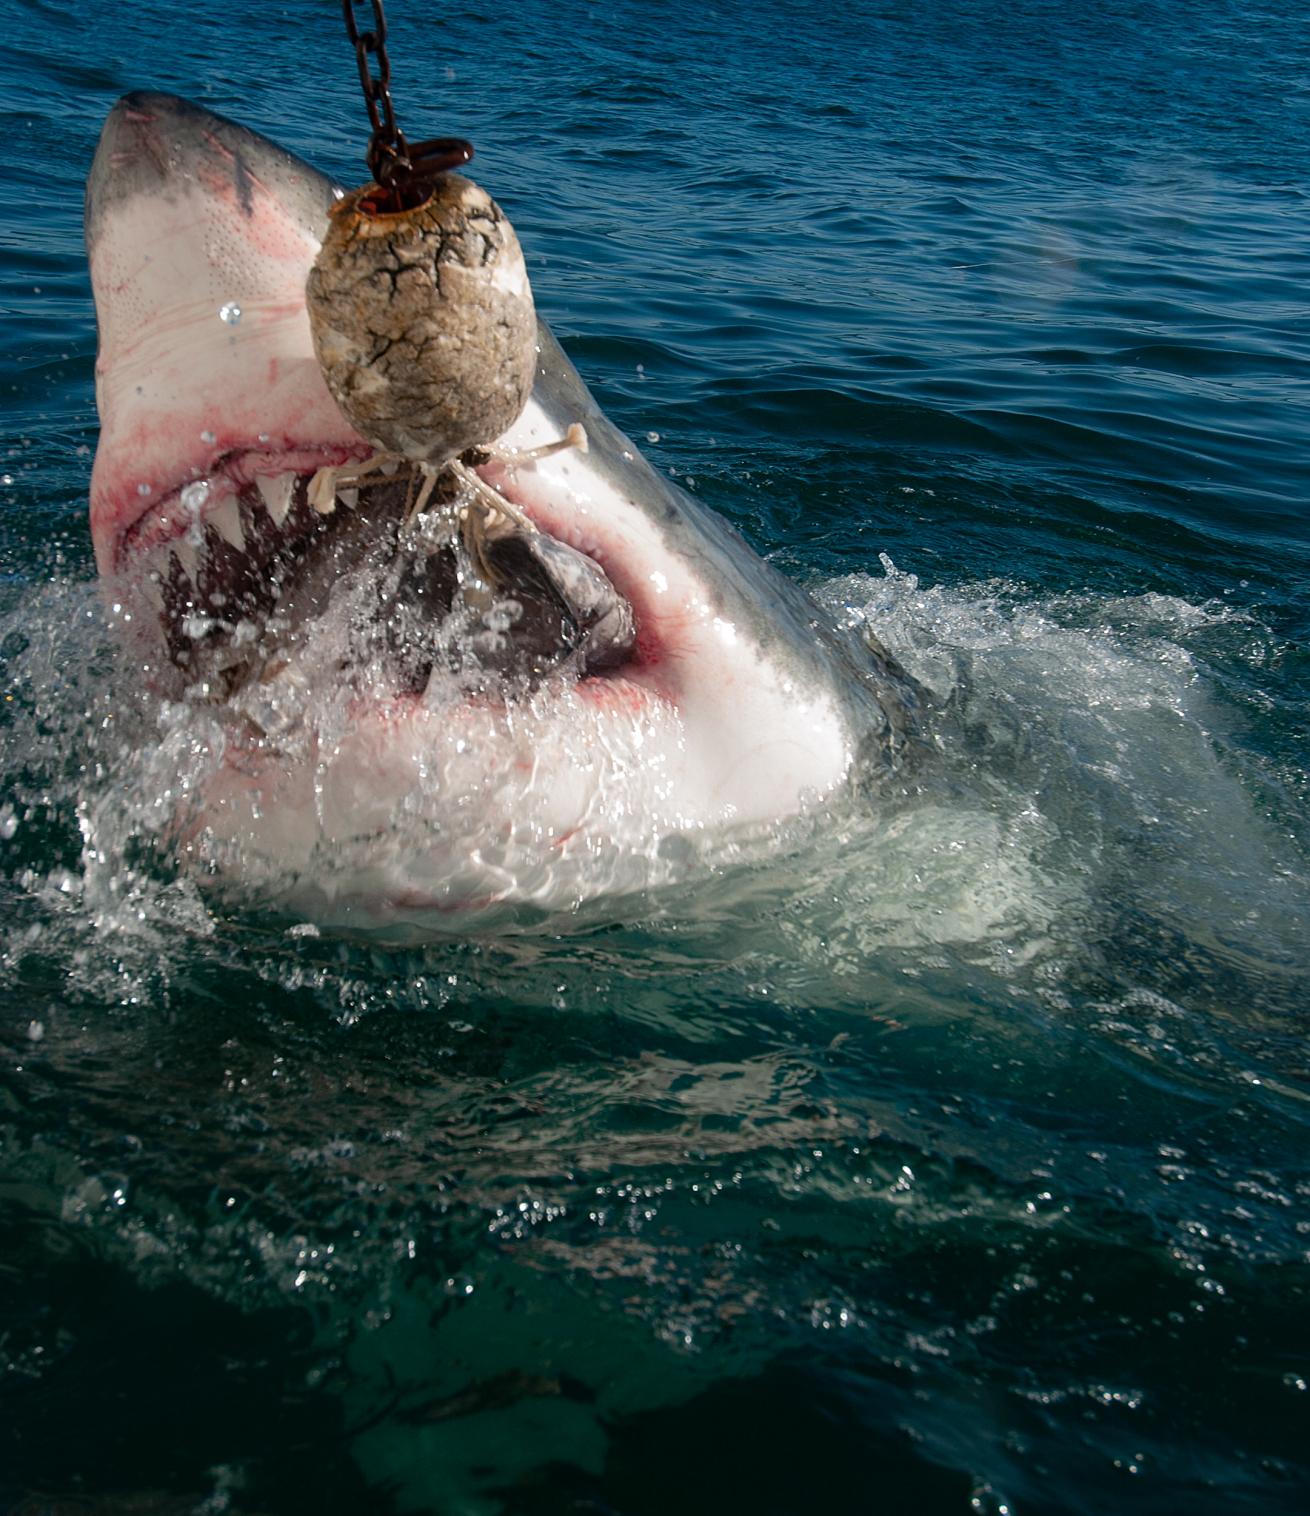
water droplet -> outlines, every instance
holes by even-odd
[[[226,324],[235,325],[240,322],[242,315],[241,307],[235,302],[229,300],[219,310],[220,319]]]
[[[192,514],[198,516],[202,510],[210,494],[210,486],[208,481],[202,480],[187,485],[181,490],[180,497],[183,507]]]
[[[970,1508],[980,1516],[1009,1516],[1010,1507],[1003,1497],[999,1495],[989,1483],[980,1482],[974,1487],[970,1500]]]
[[[212,444],[216,442],[216,435],[212,430],[204,429],[200,434],[201,440],[207,444]]]
[[[148,483],[143,482],[136,485],[136,490],[139,496],[146,497],[152,493],[152,486]]]

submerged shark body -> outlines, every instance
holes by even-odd
[[[90,492],[96,561],[151,686],[177,708],[203,715],[202,758],[158,802],[175,810],[174,845],[211,875],[330,925],[448,924],[508,905],[564,910],[592,896],[664,882],[702,853],[702,841],[764,831],[831,798],[865,759],[893,763],[910,733],[916,690],[887,655],[841,634],[799,588],[770,569],[715,515],[659,475],[606,419],[544,324],[535,387],[520,419],[473,464],[521,522],[489,543],[496,591],[472,593],[453,546],[404,527],[408,485],[381,472],[362,473],[326,515],[310,487],[329,468],[348,481],[372,452],[331,400],[314,356],[303,288],[339,187],[270,141],[174,96],[140,93],[120,100],[106,122],[87,188],[87,235],[100,336],[96,389],[102,427]],[[589,446],[528,457],[581,423]]]

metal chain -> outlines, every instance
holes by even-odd
[[[467,163],[473,156],[472,144],[457,138],[434,139],[410,146],[397,124],[390,89],[391,69],[386,47],[387,25],[382,0],[341,0],[347,35],[355,51],[360,81],[372,130],[366,161],[371,175],[384,193],[375,206],[380,210],[401,210],[419,205],[430,195],[433,181],[442,173]],[[372,28],[362,31],[357,22],[357,8],[367,3],[372,11]]]
[[[380,184],[387,182],[397,166],[408,160],[407,144],[397,125],[390,90],[391,69],[386,47],[387,25],[382,0],[368,0],[373,14],[373,29],[361,31],[356,21],[356,6],[363,0],[343,0],[343,13],[348,37],[355,50],[360,81],[372,130],[367,159],[370,170]],[[374,76],[371,59],[377,57],[378,73]]]

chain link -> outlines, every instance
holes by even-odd
[[[386,46],[387,28],[383,0],[367,0],[372,12],[373,27],[362,31],[357,23],[356,8],[366,0],[343,0],[343,14],[348,37],[355,51],[359,76],[372,131],[367,157],[370,170],[379,184],[385,184],[393,177],[395,170],[408,162],[407,144],[397,125],[390,90],[391,69]],[[373,72],[373,59],[377,60],[378,73]]]
[[[391,70],[386,46],[387,26],[382,0],[341,0],[347,35],[355,51],[359,76],[372,131],[366,159],[371,176],[385,193],[375,208],[390,210],[411,208],[429,197],[432,182],[442,173],[467,163],[473,156],[472,146],[462,139],[450,138],[433,139],[410,146],[397,124],[390,88]],[[372,11],[372,28],[362,31],[356,17],[366,3]]]

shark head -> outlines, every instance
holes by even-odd
[[[91,481],[91,527],[98,565],[148,680],[176,708],[204,712],[205,763],[178,783],[175,846],[210,874],[333,925],[439,924],[512,904],[553,910],[671,878],[714,839],[761,831],[820,806],[846,782],[862,753],[894,760],[910,728],[915,690],[886,655],[843,639],[799,588],[767,567],[722,520],[656,473],[605,417],[543,323],[534,393],[512,428],[467,462],[478,491],[504,504],[501,528],[481,545],[489,582],[472,585],[456,544],[405,525],[416,482],[377,460],[331,399],[314,355],[304,288],[340,187],[264,137],[173,96],[136,92],[117,103],[106,122],[88,183],[86,228],[99,331],[96,389],[102,429]]]

